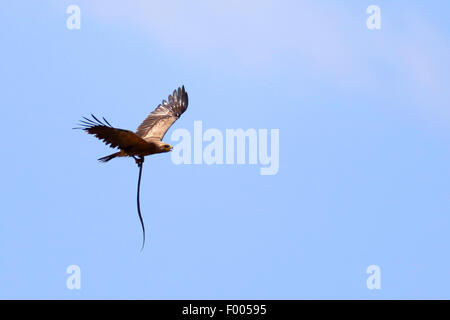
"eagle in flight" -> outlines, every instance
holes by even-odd
[[[113,127],[104,117],[102,122],[91,113],[92,119],[84,117],[80,122],[80,127],[75,129],[81,129],[103,141],[106,144],[113,148],[118,148],[119,151],[107,156],[97,159],[102,162],[106,162],[117,157],[133,157],[139,168],[139,174],[137,192],[137,203],[138,213],[142,228],[143,234],[143,242],[141,251],[145,243],[145,228],[140,209],[140,184],[142,172],[142,166],[145,156],[160,153],[170,152],[174,148],[169,144],[162,141],[165,134],[172,125],[186,110],[188,106],[188,94],[183,86],[173,91],[173,94],[168,96],[168,101],[164,100],[147,117],[139,126],[136,132]]]

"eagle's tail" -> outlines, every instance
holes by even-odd
[[[114,158],[120,156],[122,156],[122,152],[120,151],[118,152],[117,152],[113,154],[103,157],[98,159],[98,161],[102,162],[106,162],[109,161]]]

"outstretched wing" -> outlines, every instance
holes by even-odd
[[[160,141],[171,126],[181,115],[188,108],[188,95],[183,86],[173,91],[173,94],[168,96],[168,102],[164,100],[162,102],[141,124],[137,129],[137,135],[147,141],[156,139]]]
[[[107,120],[103,117],[104,123],[91,114],[93,120],[85,117],[80,122],[80,127],[77,129],[83,129],[88,133],[93,135],[104,142],[107,146],[108,145],[113,148],[117,147],[123,150],[125,150],[136,145],[144,143],[146,144],[146,141],[141,138],[131,131],[112,127]]]

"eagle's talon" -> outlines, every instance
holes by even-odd
[[[133,159],[134,157],[136,163],[139,167],[143,164],[144,160],[144,157],[138,157],[140,158],[133,156]]]

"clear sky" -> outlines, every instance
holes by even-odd
[[[450,298],[450,74],[450,2],[442,1],[373,0],[325,1],[45,1],[3,0],[0,5],[0,72],[2,124],[0,255],[0,298],[115,299],[334,299]],[[72,130],[80,118],[91,113],[105,117],[115,126],[134,130],[162,99],[183,83],[190,96],[189,108],[163,139],[176,146],[170,135],[182,127],[193,134],[194,120],[202,121],[204,131],[212,127],[225,134],[226,129],[279,129],[279,169],[276,175],[260,175],[260,164],[174,164],[170,153],[147,158],[143,173],[141,203],[148,234],[146,248],[140,253],[142,235],[136,210],[137,167],[132,159],[117,159],[104,164],[95,160],[113,151],[85,132]],[[368,30],[366,7],[376,4],[381,9],[381,30]],[[68,30],[66,7],[74,4],[81,8],[81,29]],[[381,289],[368,290],[366,268],[376,264],[381,269]],[[81,290],[66,288],[69,265],[80,266]]]

